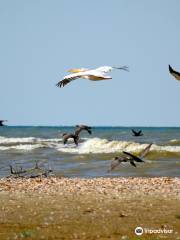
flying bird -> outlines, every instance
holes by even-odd
[[[131,129],[133,133],[133,136],[142,136],[143,135],[142,130],[136,131],[133,129]]]
[[[79,136],[76,135],[71,133],[63,133],[63,143],[66,144],[68,140],[69,139],[73,139],[75,144],[76,144],[77,147],[78,145]]]
[[[136,167],[136,164],[133,162],[145,162],[141,159],[143,158],[147,155],[151,147],[152,143],[151,144],[147,144],[149,145],[141,152],[140,156],[138,156],[138,157],[128,152],[124,151],[122,152],[126,155],[122,156],[119,156],[115,157],[113,161],[111,163],[110,170],[108,170],[108,172],[112,171],[114,169],[118,166],[123,162],[129,162],[132,166]]]
[[[177,79],[175,80],[180,80],[180,73],[176,71],[169,65],[169,71],[171,75],[172,75]]]
[[[120,163],[125,162],[129,162],[132,166],[136,167],[136,163],[135,165],[134,161],[139,162],[144,162],[143,160],[139,158],[134,155],[124,151],[122,152],[127,155],[129,156],[119,156],[115,157],[111,164],[111,166],[110,171],[111,171],[119,165]]]
[[[0,120],[0,126],[4,126],[6,125],[2,124],[8,120]]]
[[[76,125],[75,135],[79,136],[80,132],[84,130],[88,132],[90,134],[92,134],[91,127],[86,125]]]
[[[92,81],[108,80],[113,78],[106,73],[110,72],[114,69],[118,69],[128,71],[128,67],[127,66],[117,67],[105,66],[104,66],[94,69],[81,68],[75,69],[71,69],[67,71],[72,73],[67,75],[64,78],[56,84],[56,86],[61,87],[59,88],[63,87],[72,81],[80,78],[87,79],[91,80]]]

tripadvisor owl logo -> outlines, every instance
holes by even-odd
[[[142,235],[143,233],[143,228],[141,227],[136,227],[135,230],[135,234],[138,235]]]

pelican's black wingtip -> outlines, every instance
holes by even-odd
[[[62,82],[58,82],[56,85],[56,87],[60,88],[63,87],[63,83]]]
[[[169,68],[169,72],[172,73],[173,72],[173,68],[169,65],[168,64]]]

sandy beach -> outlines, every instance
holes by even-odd
[[[169,239],[180,239],[180,179],[167,177],[157,178],[96,178],[92,179],[55,177],[49,177],[47,178],[4,178],[0,180],[0,239],[101,239]],[[166,230],[171,230],[171,233],[145,233],[139,238],[134,232],[135,228],[140,226],[145,229]]]

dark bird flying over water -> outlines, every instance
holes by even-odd
[[[6,125],[2,124],[8,120],[0,120],[0,126],[4,126]]]
[[[110,171],[111,171],[121,163],[124,162],[129,162],[132,166],[136,167],[136,164],[133,162],[144,162],[143,160],[139,158],[134,155],[127,152],[123,152],[125,151],[122,152],[128,156],[123,156],[115,157],[111,164],[111,168]]]
[[[133,129],[132,128],[133,136],[142,136],[143,135],[142,130],[136,131]]]
[[[180,80],[180,73],[176,71],[169,65],[169,70],[170,74],[174,76],[176,80]]]
[[[66,144],[68,140],[69,139],[73,139],[75,144],[76,144],[77,147],[78,145],[79,136],[76,135],[71,133],[63,133],[63,143]]]
[[[145,162],[141,159],[143,158],[147,155],[151,147],[152,143],[148,145],[141,153],[138,157],[128,152],[124,151],[122,152],[126,155],[122,156],[119,156],[115,157],[113,161],[111,163],[110,170],[108,170],[108,172],[112,171],[114,169],[118,166],[121,164],[119,163],[125,162],[129,162],[132,166],[136,167],[135,161],[136,162]]]
[[[80,132],[84,130],[88,132],[90,134],[92,134],[91,127],[90,127],[86,125],[76,125],[75,134],[75,135],[79,136]]]

